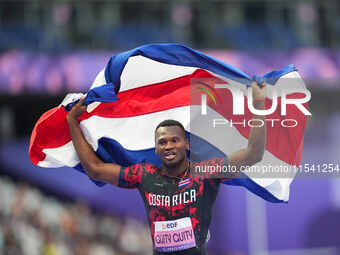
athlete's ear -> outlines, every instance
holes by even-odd
[[[158,148],[157,143],[157,129],[154,134],[155,136],[154,140],[155,144],[155,152],[158,156],[158,150],[157,146]]]
[[[156,138],[155,139],[155,152],[158,156],[158,148]]]
[[[188,139],[186,137],[185,142],[185,146],[186,150],[189,150],[190,147]]]
[[[160,150],[157,139],[155,139],[155,152],[158,157],[160,152],[159,150]]]

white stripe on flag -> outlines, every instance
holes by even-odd
[[[193,67],[181,66],[162,63],[142,56],[133,56],[135,57],[130,57],[121,75],[121,87],[120,91],[124,91],[129,90],[135,88],[162,82],[166,81],[187,75],[191,74],[199,68]]]
[[[81,127],[86,138],[96,151],[98,147],[97,139],[105,137],[117,140],[125,149],[132,150],[142,150],[154,147],[154,129],[160,122],[166,119],[175,119],[181,122],[188,131],[189,123],[190,106],[186,106],[172,109],[165,111],[127,118],[106,118],[95,116],[81,122]],[[228,120],[223,127],[225,129],[223,133],[225,137],[217,137],[211,136],[211,129],[201,129],[199,134],[196,130],[192,130],[194,134],[199,136],[204,139],[209,140],[209,142],[228,155],[229,154],[246,146],[248,141],[234,127],[230,127]],[[44,161],[39,162],[39,166],[46,167],[57,167],[62,165],[75,166],[79,161],[71,141],[65,145],[57,148],[49,149],[44,149],[43,152],[47,155]],[[284,200],[288,200],[289,194],[289,185],[293,179],[256,178],[252,180],[266,189],[279,199]],[[268,163],[275,165],[291,166],[289,164],[275,157],[272,153],[265,151],[264,157],[261,164]],[[223,117],[208,107],[208,115],[212,118],[218,118],[222,119]],[[196,112],[200,112],[199,106],[195,106]],[[88,136],[92,133],[92,137]]]

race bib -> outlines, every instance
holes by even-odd
[[[195,237],[190,218],[186,217],[187,218],[182,218],[177,220],[169,221],[162,221],[154,222],[155,226],[154,242],[156,249],[160,252],[172,252],[179,251],[191,248],[196,246]]]

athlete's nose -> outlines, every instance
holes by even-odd
[[[165,150],[170,150],[174,148],[174,144],[170,141],[169,141],[166,143]]]

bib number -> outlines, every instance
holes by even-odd
[[[186,217],[177,220],[171,221],[162,221],[154,222],[155,226],[154,242],[157,250],[160,252],[172,252],[179,251],[191,248],[196,246],[195,235],[192,226],[190,217]]]

